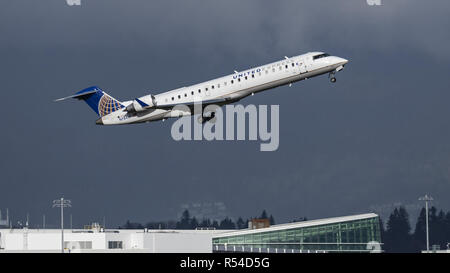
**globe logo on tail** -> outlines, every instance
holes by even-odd
[[[118,110],[122,108],[122,105],[117,101],[109,96],[105,94],[104,94],[101,98],[98,104],[98,112],[101,117],[102,117]]]

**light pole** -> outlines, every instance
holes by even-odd
[[[63,213],[64,207],[71,207],[71,201],[63,198],[61,198],[53,201],[53,206],[51,207],[60,207],[61,209],[61,250],[63,254],[64,252],[64,225],[63,220],[64,215]]]
[[[425,201],[426,219],[426,241],[427,253],[429,253],[429,235],[428,218],[428,202],[435,200],[430,196],[427,195],[427,193],[424,197],[420,197],[419,200],[421,201]]]

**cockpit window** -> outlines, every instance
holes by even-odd
[[[318,55],[314,56],[313,55],[313,60],[314,60],[330,56],[329,54],[325,53],[321,54]]]

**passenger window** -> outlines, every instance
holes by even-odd
[[[255,77],[253,73],[252,76],[253,79]]]
[[[192,90],[191,95],[194,95],[194,91],[193,92]]]
[[[232,85],[234,82],[232,79],[231,81]]]
[[[198,89],[198,93],[201,93],[201,89]]]
[[[240,82],[240,78],[238,78],[238,82]]]
[[[285,65],[286,70],[288,67],[288,65]]]
[[[187,97],[187,94],[185,92],[184,96]]]
[[[245,78],[246,81],[248,79],[246,75]]]
[[[214,85],[212,85],[211,88],[214,89]]]
[[[172,97],[172,102],[174,99],[174,97]]]
[[[294,63],[292,63],[291,66],[294,67]]]
[[[179,100],[181,97],[179,94],[178,96]]]

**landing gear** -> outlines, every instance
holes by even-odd
[[[329,73],[329,77],[331,82],[334,83],[336,82],[336,80],[335,76],[336,70],[333,71]]]

